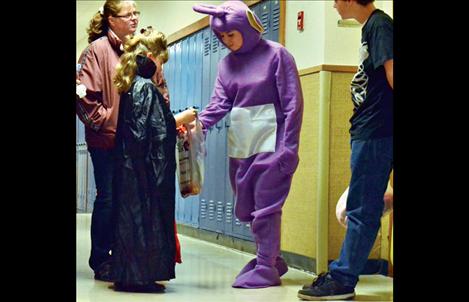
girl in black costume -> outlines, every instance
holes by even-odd
[[[190,109],[177,116],[176,121],[163,97],[153,81],[158,68],[168,60],[167,44],[165,34],[152,30],[150,26],[144,32],[133,37],[124,46],[125,52],[121,58],[114,81],[121,96],[116,136],[116,149],[114,165],[115,172],[113,181],[115,232],[114,245],[112,249],[114,288],[119,291],[146,292],[162,292],[165,286],[154,282],[175,278],[176,238],[174,223],[175,215],[175,174],[176,164],[175,160],[176,124],[188,123],[195,119],[196,114],[194,109]]]

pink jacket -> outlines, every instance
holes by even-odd
[[[79,59],[82,69],[78,72],[77,79],[87,87],[87,95],[81,99],[77,98],[76,107],[76,111],[79,118],[85,125],[85,138],[89,148],[110,149],[114,147],[120,96],[112,81],[116,72],[115,68],[122,53],[121,46],[121,42],[113,32],[109,31],[107,36],[104,36],[92,42],[82,53]]]

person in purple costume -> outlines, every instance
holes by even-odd
[[[290,189],[292,178],[299,161],[298,152],[303,110],[303,97],[296,64],[291,54],[279,43],[262,39],[261,34],[264,30],[258,17],[241,1],[228,1],[218,6],[200,4],[193,7],[195,11],[210,15],[210,26],[217,37],[231,52],[218,64],[218,73],[210,102],[200,114],[199,118],[205,130],[211,127],[230,112],[231,124],[228,134],[229,176],[236,200],[235,205],[235,214],[239,220],[250,223],[257,248],[257,257],[249,262],[236,277],[233,287],[246,288],[262,288],[281,284],[280,276],[286,273],[288,269],[286,262],[280,257],[280,244],[282,208]]]

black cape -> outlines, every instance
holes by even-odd
[[[174,118],[160,93],[150,79],[155,70],[147,60],[142,63],[140,59],[137,75],[129,91],[121,96],[116,136],[113,187],[113,215],[115,228],[112,252],[113,264],[113,274],[115,281],[127,284],[143,284],[160,280],[167,280],[175,278],[176,235],[174,226],[175,212],[175,176],[176,164],[175,159],[176,127]]]

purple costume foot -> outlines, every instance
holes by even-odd
[[[256,264],[254,268],[238,275],[232,286],[234,287],[247,288],[260,288],[280,285],[281,283],[279,270],[276,268],[277,259],[282,259],[278,256],[280,251],[280,234],[281,214],[277,213],[263,217],[264,211],[254,212],[254,213],[259,215],[251,223],[255,239],[258,247],[257,252]]]
[[[281,283],[280,277],[277,268],[258,264],[251,270],[243,274],[238,276],[232,286],[236,288],[261,288],[280,285]]]
[[[276,260],[275,267],[277,270],[280,277],[284,275],[288,270],[288,266],[284,259],[282,257],[278,256]],[[241,275],[255,268],[258,259],[254,258],[246,264],[237,276],[236,278],[237,278]]]

